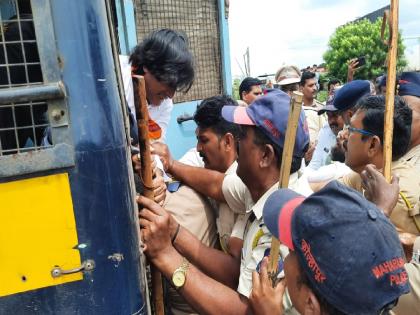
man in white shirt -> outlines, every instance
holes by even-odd
[[[150,34],[138,45],[134,49],[129,59],[132,74],[144,76],[146,89],[146,98],[147,98],[150,117],[153,122],[148,127],[153,129],[151,135],[153,140],[155,134],[164,140],[173,106],[172,99],[176,91],[183,92],[187,92],[193,84],[194,76],[193,58],[191,53],[188,48],[187,38],[180,33],[169,29],[161,29]],[[135,113],[134,106],[130,104],[129,98],[128,102],[132,112]],[[129,86],[124,89],[129,90]],[[134,95],[133,100],[137,97]],[[129,85],[128,81],[125,85]]]
[[[326,113],[328,119],[328,123],[324,124],[318,135],[318,142],[315,149],[312,159],[308,166],[310,168],[313,170],[317,170],[321,167],[330,163],[331,161],[331,149],[336,143],[336,138],[338,134],[344,127],[344,122],[342,118],[339,114],[335,109],[331,110],[330,108],[332,104],[334,97],[334,93],[327,102],[326,106],[322,107],[318,112],[318,115],[322,115]]]

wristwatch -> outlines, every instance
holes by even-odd
[[[189,263],[187,259],[184,256],[182,264],[173,272],[172,277],[172,282],[175,288],[175,289],[179,289],[183,287],[185,283],[187,271],[189,267]]]

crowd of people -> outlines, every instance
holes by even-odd
[[[167,288],[165,299],[172,314],[420,314],[420,73],[404,72],[399,74],[394,105],[392,155],[393,180],[389,184],[381,174],[384,163],[383,153],[385,98],[382,94],[386,83],[386,72],[382,79],[352,80],[358,64],[350,60],[349,81],[342,85],[337,79],[328,83],[328,101],[324,104],[317,101],[318,77],[314,71],[301,72],[297,66],[284,66],[277,71],[275,80],[279,88],[263,89],[259,79],[245,78],[239,87],[240,101],[224,95],[216,95],[202,101],[195,112],[197,145],[178,160],[173,159],[163,137],[153,142],[155,201],[138,195],[141,246],[148,259],[165,276]],[[170,103],[175,91],[187,91],[194,79],[192,56],[184,36],[171,30],[161,30],[151,34],[133,52],[130,58],[132,71],[145,77],[151,119],[158,124],[162,115],[167,121],[170,113],[159,106]],[[293,153],[288,189],[278,189],[279,176],[292,91],[302,91],[304,108],[300,114]],[[281,240],[277,279],[274,286],[267,272],[273,236]],[[140,170],[138,157],[135,153],[132,158],[135,170]]]

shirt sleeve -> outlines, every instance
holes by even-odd
[[[222,190],[225,200],[229,207],[233,212],[243,214],[247,211],[250,206],[250,200],[251,199],[249,191],[245,185],[241,180],[236,174],[230,174],[225,176],[223,182],[222,186]]]
[[[258,235],[258,233],[255,235],[253,243],[256,241],[257,243],[252,250],[252,256],[248,259],[243,258],[241,264],[245,265],[241,270],[237,291],[244,296],[249,297],[252,290],[252,272],[257,270],[258,265],[266,255],[271,246],[271,233],[267,232],[262,235]]]
[[[329,153],[330,146],[327,144],[327,140],[328,134],[326,129],[324,126],[319,133],[318,140],[316,147],[311,160],[308,166],[310,168],[314,170],[318,170],[319,168],[325,164],[325,162],[326,158]],[[325,151],[325,148],[328,148],[328,151]]]
[[[339,182],[346,186],[356,190],[357,191],[362,192],[362,188],[360,175],[357,173],[352,171],[351,173],[347,174],[342,177],[338,179]]]
[[[248,220],[249,215],[245,214],[242,214],[237,217],[232,230],[231,237],[235,237],[240,239],[243,240],[246,226],[246,224]]]
[[[307,122],[309,130],[310,140],[312,142],[316,142],[318,139],[318,135],[325,122],[325,121],[322,116],[323,115],[319,116],[315,108],[306,108],[308,109],[304,109]]]

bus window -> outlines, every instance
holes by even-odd
[[[64,167],[73,165],[73,158],[61,158],[71,155],[73,149],[69,140],[68,119],[64,83],[60,81],[61,77],[52,20],[46,12],[50,8],[48,0],[40,0],[36,7],[32,8],[30,0],[0,0],[0,178],[5,177]],[[42,23],[33,22],[41,19]],[[60,154],[60,159],[55,158]]]
[[[0,88],[8,88],[39,83],[43,83],[42,74],[36,40],[30,1],[9,1],[3,3],[1,8],[0,39]],[[51,142],[47,142],[47,129],[48,125],[47,112],[47,104],[44,102],[25,102],[23,103],[14,103],[6,104],[0,107],[0,155],[10,154],[29,151],[43,148],[47,144],[51,144]]]

